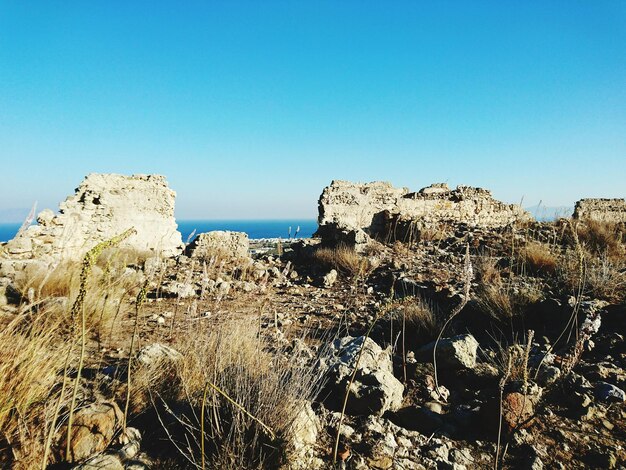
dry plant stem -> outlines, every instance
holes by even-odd
[[[86,319],[84,307],[84,302],[87,290],[87,282],[93,266],[104,249],[115,246],[136,232],[134,228],[132,228],[109,240],[100,243],[87,252],[83,259],[80,277],[80,289],[71,311],[72,320],[74,320],[77,314],[81,312],[81,352],[69,412],[67,428],[66,449],[66,460],[70,462],[71,454],[71,436],[74,412],[84,360],[86,345]]]
[[[578,256],[579,263],[578,268],[579,279],[578,280],[578,286],[575,298],[575,303],[571,315],[562,331],[556,340],[550,346],[540,361],[535,372],[534,379],[536,380],[542,365],[547,356],[551,353],[570,327],[570,325],[574,326],[580,306],[582,294],[584,287],[584,255],[578,236],[576,227],[568,220],[568,224],[572,232]]]
[[[502,426],[502,422],[503,400],[504,388],[508,379],[512,366],[512,356],[509,354],[507,368],[499,384],[500,397],[499,410],[499,422],[498,431],[496,452],[494,464],[494,470],[498,470],[500,448],[501,440]]]
[[[130,346],[128,362],[127,381],[126,397],[123,421],[123,432],[126,432],[127,421],[131,389],[132,365],[132,361],[137,334],[139,319],[139,313],[142,305],[145,301],[149,282],[147,279],[141,288],[136,300],[135,311],[135,322]]]
[[[341,428],[344,418],[351,387],[355,379],[359,364],[364,348],[366,340],[368,339],[373,329],[379,318],[381,318],[389,307],[385,307],[374,319],[364,336],[363,343],[355,362],[353,371],[347,386],[343,401],[342,408],[335,441],[333,453],[333,465],[336,464],[337,459]],[[388,305],[392,305],[390,301]],[[393,287],[392,292],[393,294]]]
[[[203,470],[205,470],[205,424],[204,419],[205,421],[205,416],[206,400],[209,387],[208,381],[204,388],[203,395],[201,410],[200,422],[201,430],[201,465]]]
[[[58,418],[63,400],[65,396],[65,392],[68,380],[68,372],[71,354],[74,345],[70,343],[67,353],[64,367],[63,380],[58,398],[54,409],[54,413],[50,424],[50,428],[46,439],[43,456],[42,458],[41,469],[45,470],[48,464],[48,461],[53,438],[55,433],[56,426],[56,422]]]
[[[402,339],[402,350],[403,370],[403,374],[404,384],[408,383],[407,382],[407,378],[406,355],[406,347],[405,343],[406,333],[406,310],[404,310],[403,313],[403,323],[402,328],[403,326]]]
[[[436,390],[436,393],[441,396],[439,390],[438,375],[436,357],[437,346],[446,328],[453,318],[461,312],[467,303],[469,299],[472,277],[473,279],[473,270],[469,254],[469,245],[466,245],[465,261],[464,266],[464,297],[460,303],[452,312],[449,317],[443,325],[436,339],[433,349],[433,358],[434,378]]]
[[[272,440],[276,440],[276,436],[273,430],[259,419],[253,415],[241,405],[231,398],[227,393],[222,390],[216,385],[210,381],[207,381],[207,385],[212,388],[224,397],[228,401],[234,406],[241,411],[247,416],[257,422],[266,432]]]

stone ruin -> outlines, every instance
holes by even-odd
[[[580,200],[576,203],[573,215],[574,219],[613,223],[626,223],[626,200],[617,198],[613,199],[595,199],[589,198]]]
[[[178,255],[183,249],[182,239],[174,217],[175,192],[168,187],[165,177],[158,175],[135,175],[131,176],[92,173],[88,175],[71,196],[61,203],[58,215],[48,209],[41,212],[37,218],[38,224],[30,227],[0,248],[0,277],[9,276],[33,262],[50,266],[61,260],[77,260],[98,243],[112,238],[133,227],[137,232],[119,246],[166,257]]]
[[[239,259],[250,258],[248,235],[244,232],[222,231],[212,231],[201,233],[185,248],[185,254],[193,259],[198,259],[208,261],[214,257],[220,257],[228,259],[237,258]]]
[[[400,240],[407,241],[412,235],[428,229],[438,229],[442,224],[453,225],[463,223],[471,226],[488,228],[503,227],[516,222],[533,220],[530,214],[517,205],[511,205],[495,200],[488,190],[466,186],[459,186],[455,189],[451,189],[445,184],[435,184],[412,193],[408,188],[396,188],[387,182],[374,182],[365,184],[342,181],[334,181],[325,188],[319,200],[319,228],[316,235],[329,243],[344,243],[352,245],[364,245],[372,239],[384,241]]]

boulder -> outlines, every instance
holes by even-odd
[[[101,402],[93,403],[75,412],[74,417],[70,446],[70,462],[76,462],[81,461],[91,457],[95,454],[102,452],[109,446],[122,424],[123,418],[123,414],[115,402],[109,401],[103,401]],[[62,440],[65,441],[67,428],[63,427],[61,431]],[[66,443],[62,442],[59,449],[65,449]]]
[[[288,457],[288,464],[284,466],[284,470],[305,470],[318,468],[322,468],[323,464],[316,454],[315,448],[319,433],[322,427],[321,423],[312,408],[310,402],[305,402],[292,423],[287,433],[287,441],[286,445]]]
[[[94,457],[79,465],[73,468],[76,470],[124,470],[125,467],[119,457],[113,454],[102,454]]]
[[[163,361],[172,362],[177,361],[183,357],[179,352],[169,346],[158,343],[154,343],[142,348],[137,355],[137,359],[138,363],[148,366],[158,364]]]
[[[478,342],[471,334],[463,334],[448,338],[441,339],[437,345],[437,366],[446,369],[458,370],[465,369],[473,369],[476,365]],[[436,342],[432,342],[418,350],[418,357],[423,361],[433,361],[433,349]]]
[[[621,403],[626,401],[626,392],[618,387],[609,383],[603,381],[599,381],[594,384],[594,394],[597,400],[604,402],[612,403]]]
[[[322,358],[321,365],[326,368],[327,380],[327,406],[336,409],[340,409],[347,389],[355,367],[357,368],[354,381],[351,386],[346,412],[352,415],[368,415],[373,414],[382,415],[385,411],[398,409],[402,402],[404,386],[393,374],[393,370],[390,347],[384,350],[371,339],[363,336],[354,338],[349,336],[334,341],[326,358]]]

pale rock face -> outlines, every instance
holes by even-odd
[[[60,204],[59,215],[45,209],[38,216],[38,225],[29,227],[23,234],[7,243],[5,250],[9,257],[16,260],[41,259],[53,260],[66,259],[79,259],[91,248],[101,242],[112,238],[131,228],[137,231],[119,246],[169,257],[181,253],[183,245],[174,216],[175,192],[169,188],[164,177],[159,175],[139,175],[127,176],[115,174],[99,174],[93,173],[88,175],[76,190],[75,194]]]
[[[492,198],[490,191],[479,188],[460,186],[452,190],[444,184],[436,184],[416,192],[411,192],[406,188],[395,188],[388,182],[376,182],[363,184],[344,181],[333,181],[330,186],[325,188],[319,200],[319,229],[317,233],[327,242],[341,242],[357,245],[367,243],[371,238],[386,239],[391,235],[398,237],[411,231],[437,227],[441,224],[454,224],[461,223],[488,228],[506,226],[518,221],[531,220],[531,216],[518,206],[505,204]]]
[[[626,199],[583,199],[576,202],[573,218],[581,220],[590,220],[599,222],[620,223],[626,223]]]

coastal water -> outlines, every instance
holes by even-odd
[[[185,243],[195,229],[196,234],[209,231],[220,230],[238,231],[247,233],[250,239],[271,238],[286,238],[290,237],[305,238],[311,237],[313,233],[317,230],[317,221],[314,219],[287,219],[285,220],[185,220],[177,221],[179,230]],[[8,241],[13,238],[21,225],[21,223],[0,223],[0,242]]]

